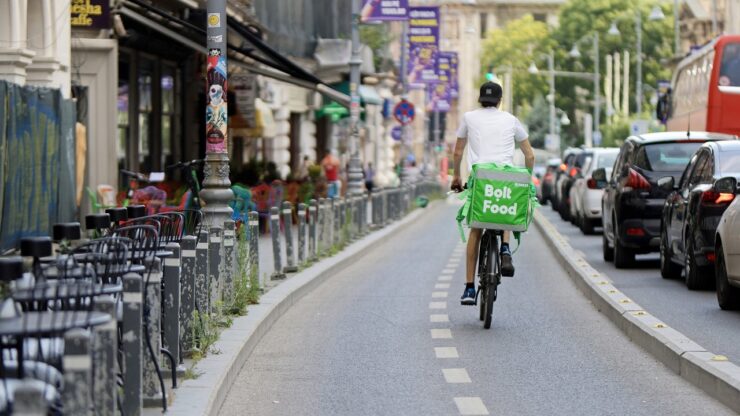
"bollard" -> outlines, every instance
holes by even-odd
[[[164,299],[163,305],[164,309],[162,316],[163,336],[163,348],[167,350],[176,360],[175,365],[177,369],[179,363],[180,351],[180,341],[181,331],[179,319],[181,304],[181,253],[180,244],[174,242],[166,244],[164,248],[173,254],[164,259],[163,270],[163,282],[164,290],[162,295]],[[166,359],[166,368],[171,369],[171,363]],[[184,367],[179,370],[184,371]],[[168,371],[167,375],[172,374]]]
[[[349,233],[347,222],[347,202],[346,197],[342,197],[340,201],[340,207],[339,211],[340,215],[340,226],[342,231],[341,234],[341,245],[343,246],[347,244],[348,238],[348,231]]]
[[[90,342],[90,334],[88,330],[77,328],[65,332],[64,339],[63,374],[64,384],[62,390],[62,401],[65,414],[74,415],[86,415],[90,413],[91,405],[91,394],[92,368]]]
[[[224,300],[231,300],[234,292],[234,278],[236,274],[236,247],[235,222],[232,220],[226,220],[224,223],[223,239],[222,268],[222,277],[221,279],[223,283],[222,295]]]
[[[110,296],[97,296],[94,303],[94,310],[110,315],[111,319],[108,323],[94,327],[95,335],[93,339],[93,405],[96,410],[96,414],[107,416],[115,416],[117,409],[117,388],[111,388],[117,384],[116,368],[117,364],[118,340],[116,303]]]
[[[38,380],[28,379],[20,381],[21,385],[14,390],[13,409],[12,415],[17,416],[46,416],[48,412],[45,395],[48,390],[47,386],[42,382]],[[10,400],[6,396],[5,400]]]
[[[361,211],[360,225],[361,231],[361,235],[365,235],[367,231],[368,218],[368,206],[369,200],[368,195],[365,191],[360,197]]]
[[[195,308],[195,286],[196,264],[196,242],[197,240],[195,236],[184,236],[181,242],[182,249],[181,254],[180,307],[179,317],[181,340],[182,344],[180,348],[180,363],[182,363],[186,352],[190,351],[193,347],[192,332],[192,319]]]
[[[199,314],[210,313],[209,303],[208,268],[209,253],[208,246],[208,242],[209,236],[207,231],[201,231],[196,248],[196,257],[195,290],[194,294],[195,298],[195,309]]]
[[[317,231],[318,235],[317,240],[317,251],[319,257],[323,256],[325,248],[324,233],[325,228],[324,225],[325,221],[324,198],[319,198],[317,208]]]
[[[318,219],[317,206],[317,202],[315,199],[311,199],[309,203],[309,261],[314,262],[318,259],[317,254],[317,223]]]
[[[279,209],[276,207],[270,207],[270,228],[273,248],[274,270],[271,276],[272,280],[284,279],[286,277],[282,270],[280,237],[280,220]]]
[[[295,261],[294,246],[294,242],[292,234],[292,207],[290,202],[286,201],[283,204],[283,209],[282,213],[283,217],[286,246],[286,265],[284,269],[284,273],[293,273],[298,271]]]
[[[123,313],[121,347],[123,354],[123,366],[122,370],[123,386],[122,415],[140,415],[142,406],[142,380],[143,376],[142,355],[143,350],[141,345],[142,333],[143,311],[142,303],[143,295],[143,282],[141,276],[131,272],[123,277]]]
[[[337,197],[332,197],[330,201],[330,236],[329,240],[333,250],[338,247],[338,229],[337,225],[339,224],[337,213]]]
[[[214,310],[217,301],[222,298],[222,289],[223,283],[221,274],[222,268],[222,259],[221,255],[222,239],[222,235],[223,231],[222,227],[213,226],[209,229],[208,252],[208,276],[207,280],[209,299],[209,310]]]
[[[249,263],[250,282],[256,280],[261,287],[263,287],[263,283],[259,271],[259,214],[255,211],[251,211],[249,214]]]
[[[144,332],[140,342],[144,350],[143,369],[143,398],[145,407],[156,406],[162,402],[163,393],[157,373],[161,362],[161,304],[162,264],[160,258],[154,258],[144,262],[149,272],[144,287]]]
[[[307,231],[306,226],[306,205],[303,203],[298,203],[298,245],[297,249],[298,255],[298,261],[299,265],[303,265],[306,260],[306,235]]]

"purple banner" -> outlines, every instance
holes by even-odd
[[[427,112],[448,112],[451,107],[451,101],[449,84],[440,82],[436,84],[428,84],[427,95]]]
[[[424,84],[437,82],[438,78],[437,71],[437,62],[439,51],[439,7],[412,7],[409,11],[409,21],[408,44],[409,51],[408,82],[411,87],[423,88]]]
[[[399,21],[403,21],[408,20],[408,15],[409,11],[408,0],[364,0],[364,2],[360,15],[361,22]]]
[[[451,98],[459,98],[459,91],[458,68],[459,60],[457,52],[446,52],[450,58],[450,76],[449,74],[450,94]]]

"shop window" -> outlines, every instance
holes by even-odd
[[[486,37],[487,32],[488,28],[488,14],[486,13],[480,13],[480,35],[481,39],[485,39]]]
[[[161,123],[161,139],[160,164],[163,170],[167,166],[173,164],[173,136],[175,123],[176,107],[175,98],[176,94],[175,73],[176,69],[169,66],[163,65],[161,81],[162,106]]]
[[[138,116],[139,127],[138,148],[138,154],[139,170],[145,172],[150,172],[152,167],[151,152],[151,146],[152,102],[152,83],[153,73],[152,62],[148,60],[142,60],[139,65],[138,86],[139,97]]]
[[[130,109],[129,105],[130,99],[130,60],[127,54],[121,54],[118,66],[119,77],[118,82],[117,111],[117,135],[116,146],[118,169],[125,169],[127,165],[126,157],[129,147],[130,128],[129,115]]]

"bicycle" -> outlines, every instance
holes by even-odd
[[[497,291],[498,287],[501,282],[501,263],[499,247],[499,238],[503,238],[503,231],[499,230],[484,229],[482,233],[478,257],[478,268],[479,286],[476,295],[476,304],[481,294],[480,313],[480,320],[484,322],[484,329],[490,329],[492,321],[493,304],[497,298]]]
[[[199,195],[201,189],[198,174],[198,169],[204,165],[205,162],[202,158],[184,162],[178,162],[172,165],[166,167],[166,171],[171,171],[176,169],[180,170],[181,177],[185,181],[189,194],[184,208],[200,210],[201,206],[201,203]]]

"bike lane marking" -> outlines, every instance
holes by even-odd
[[[465,368],[449,368],[447,369],[442,369],[443,374],[445,379],[447,383],[452,384],[473,383],[469,376]]]
[[[452,339],[452,337],[451,330],[446,328],[440,328],[436,329],[431,329],[431,335],[432,339]]]
[[[450,274],[444,274],[439,276],[438,280],[443,281],[451,281],[452,279],[452,275]]]
[[[456,347],[434,347],[435,353],[436,358],[441,359],[456,358],[460,358]]]
[[[447,302],[430,302],[429,305],[429,309],[447,309]]]
[[[431,314],[430,317],[430,323],[436,323],[449,322],[449,318],[447,314]]]
[[[479,397],[455,397],[454,400],[460,414],[466,416],[490,415],[487,408]]]
[[[435,285],[435,289],[449,289],[450,287],[450,283],[436,283]]]
[[[448,296],[448,292],[444,291],[436,291],[432,293],[432,298],[447,298]]]

